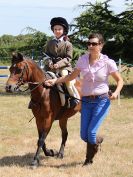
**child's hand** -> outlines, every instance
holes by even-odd
[[[54,69],[54,65],[51,63],[50,62],[49,67],[50,69]]]
[[[49,86],[53,86],[56,82],[57,78],[55,79],[51,79],[47,80],[43,83],[45,83],[45,85]]]
[[[58,69],[59,67],[59,65],[58,64],[54,64],[53,67],[54,69]]]

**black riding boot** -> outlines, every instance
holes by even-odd
[[[94,163],[93,162],[93,159],[97,152],[98,152],[98,148],[101,143],[103,142],[103,138],[101,137],[97,137],[96,140],[96,144],[92,144],[88,142],[87,144],[86,159],[83,165],[84,166],[90,164]]]
[[[72,97],[69,101],[69,108],[74,108],[76,105],[77,107],[77,105],[79,102],[77,99],[73,98]]]

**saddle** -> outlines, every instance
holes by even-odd
[[[63,107],[70,108],[75,107],[77,104],[77,99],[76,101],[74,97],[73,99],[71,95],[70,97],[70,95],[65,84],[63,83],[58,85],[56,85],[55,88],[58,92],[60,97],[61,102],[61,106]],[[60,77],[60,75],[58,73],[54,73],[50,71],[47,71],[46,73],[46,77],[49,79],[54,79]]]
[[[65,84],[61,83],[63,84],[58,85],[57,83],[55,87],[55,88],[58,92],[60,97],[61,103],[62,106],[66,106],[68,103],[68,99],[70,96],[66,88]],[[59,78],[60,77],[59,74],[51,72],[52,71],[47,71],[46,74],[46,78],[51,79]]]

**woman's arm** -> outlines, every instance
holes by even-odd
[[[47,86],[51,86],[58,83],[62,83],[73,80],[80,74],[80,70],[76,68],[75,68],[73,72],[70,74],[66,76],[63,76],[59,78],[46,80],[45,83]]]
[[[116,72],[111,73],[111,75],[117,83],[117,86],[115,91],[113,92],[111,97],[109,98],[112,99],[116,99],[121,90],[123,86],[123,80],[119,72],[118,71]]]

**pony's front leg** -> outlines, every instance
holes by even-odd
[[[59,158],[63,158],[64,156],[64,152],[65,144],[67,140],[68,135],[67,126],[67,119],[62,118],[59,120],[59,124],[61,129],[62,137],[62,141],[59,152],[57,156]]]
[[[31,164],[32,167],[37,167],[39,164],[39,156],[42,148],[44,144],[44,139],[46,138],[46,134],[44,132],[40,132],[39,135],[39,137],[37,145],[38,146],[37,149],[36,153],[33,160]]]

